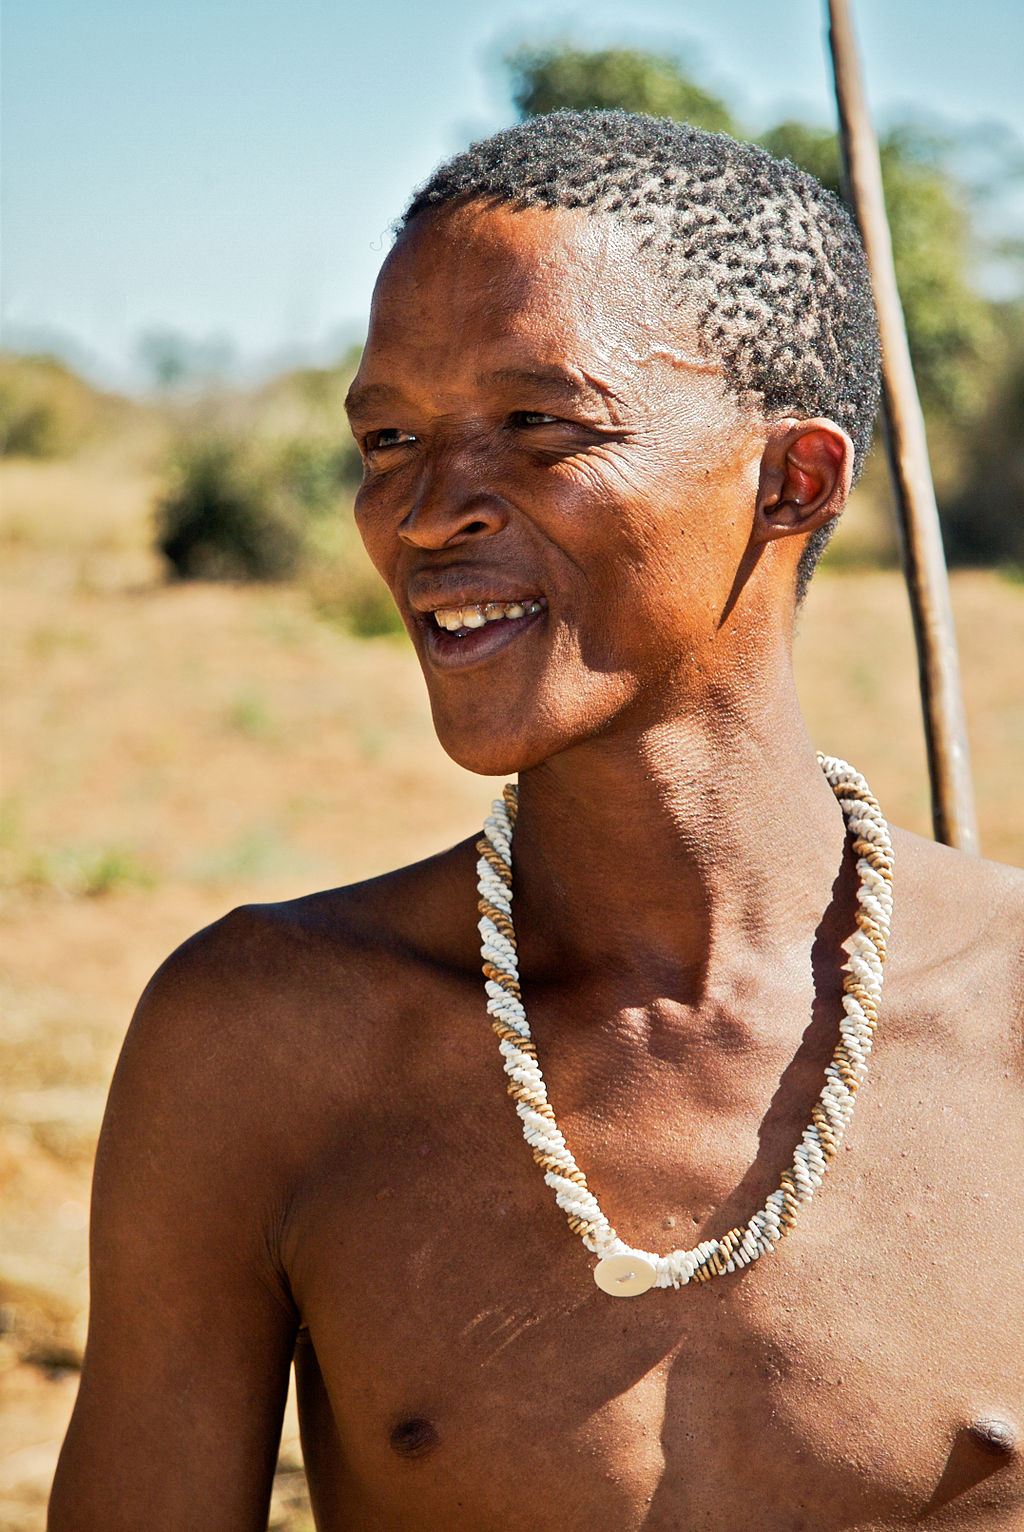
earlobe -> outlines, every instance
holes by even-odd
[[[762,458],[760,483],[752,539],[759,543],[813,531],[838,515],[846,501],[852,477],[853,448],[849,435],[829,419],[806,420],[788,419],[772,423]]]

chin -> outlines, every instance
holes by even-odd
[[[539,747],[531,749],[523,742],[483,737],[460,730],[438,730],[438,737],[442,747],[452,760],[469,772],[486,777],[512,777],[550,758],[555,751]]]
[[[481,776],[510,777],[543,763],[572,742],[541,726],[540,714],[529,714],[511,726],[508,714],[495,715],[493,711],[470,718],[454,716],[435,707],[433,713],[435,730],[441,746],[454,761],[466,770]]]
[[[524,689],[503,698],[477,690],[458,694],[428,685],[433,721],[438,740],[447,754],[464,769],[482,776],[511,776],[535,768],[570,749],[601,737],[622,713],[625,689],[605,684],[594,687],[592,677],[586,676],[558,684]]]

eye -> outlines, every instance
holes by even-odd
[[[384,428],[367,434],[364,444],[366,453],[371,453],[416,442],[415,436],[398,428]]]
[[[558,417],[541,412],[531,411],[516,411],[509,417],[510,423],[516,428],[526,429],[533,427],[554,424],[558,423]]]

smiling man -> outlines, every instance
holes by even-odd
[[[756,149],[668,122],[597,112],[540,118],[476,146],[441,169],[413,201],[382,272],[349,412],[366,463],[356,518],[414,640],[444,748],[474,772],[519,774],[486,835],[370,883],[232,915],[172,956],[144,995],[116,1074],[95,1173],[91,1322],[82,1385],[51,1502],[53,1531],[263,1528],[293,1351],[310,1491],[323,1530],[772,1529],[1020,1528],[1024,1523],[1021,1247],[1021,878],[893,830],[854,770],[814,755],[796,700],[790,654],[795,605],[867,449],[877,398],[877,343],[862,255],[846,214],[812,179]]]

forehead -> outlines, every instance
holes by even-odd
[[[491,352],[524,349],[540,360],[547,350],[556,358],[618,373],[659,356],[706,371],[719,369],[699,352],[692,315],[670,299],[663,279],[639,248],[631,231],[613,218],[560,209],[523,209],[472,203],[421,214],[402,235],[385,262],[374,294],[366,361],[385,355],[412,363],[465,348],[477,365]]]

